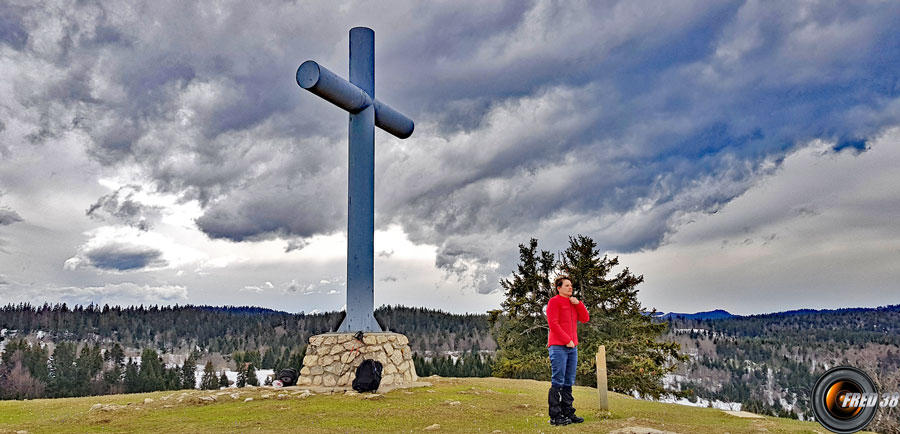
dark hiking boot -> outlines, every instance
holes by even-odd
[[[559,415],[561,416],[559,416],[555,418],[550,418],[550,424],[554,426],[563,426],[571,424],[573,422],[568,417]]]
[[[561,417],[564,417],[563,414],[560,403],[561,403],[562,395],[561,387],[557,387],[551,386],[548,392],[548,414],[551,420],[551,422]]]
[[[560,398],[560,412],[569,419],[573,423],[582,423],[584,419],[575,415],[575,410],[573,406],[574,399],[572,393],[572,386],[564,386],[559,388]]]
[[[554,426],[562,426],[571,424],[572,422],[569,418],[564,415],[563,410],[562,402],[564,398],[564,388],[551,386],[550,390],[548,392],[548,404],[549,408],[550,424]]]

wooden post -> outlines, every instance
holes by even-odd
[[[604,345],[600,345],[596,357],[597,386],[599,398],[599,408],[601,411],[608,412],[609,410],[607,390],[608,386],[607,381],[606,358]]]

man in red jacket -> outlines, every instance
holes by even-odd
[[[575,415],[573,404],[572,387],[575,381],[577,361],[577,347],[578,343],[577,328],[577,322],[588,323],[589,315],[585,306],[576,298],[572,296],[573,292],[572,281],[566,276],[559,276],[554,283],[558,295],[551,298],[547,305],[546,312],[549,328],[548,345],[552,376],[548,399],[550,421],[551,425],[567,425],[571,423],[582,423],[584,419]]]

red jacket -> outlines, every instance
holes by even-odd
[[[577,322],[587,323],[589,320],[589,314],[584,304],[580,302],[578,305],[572,305],[569,299],[560,295],[556,295],[549,300],[546,311],[549,328],[548,343],[548,347],[552,345],[567,345],[571,340],[577,346],[578,344],[577,329]]]

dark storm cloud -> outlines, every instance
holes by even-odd
[[[397,3],[347,3],[337,15],[333,6],[182,3],[153,2],[110,6],[86,2],[68,7],[0,8],[0,39],[23,58],[39,59],[62,72],[13,97],[24,107],[34,107],[43,135],[71,127],[90,136],[89,153],[105,166],[134,165],[160,189],[202,202],[203,214],[196,223],[208,236],[236,241],[333,233],[346,227],[346,113],[297,88],[293,75],[300,62],[310,58],[345,76],[348,28],[364,23],[376,29],[378,97],[417,120],[417,134],[403,142],[378,133],[376,178],[378,227],[399,223],[414,242],[438,245],[437,266],[474,281],[481,292],[495,290],[497,276],[514,268],[515,245],[533,236],[550,239],[555,250],[574,232],[594,236],[604,249],[626,252],[659,247],[675,229],[680,214],[715,211],[745,191],[761,175],[773,171],[787,152],[811,139],[835,140],[836,148],[865,152],[865,142],[900,117],[898,5],[894,3],[817,4],[733,2],[588,2],[507,2]],[[119,197],[114,210],[129,215]]]
[[[124,271],[135,270],[151,267],[166,266],[166,261],[162,259],[162,252],[158,250],[141,246],[134,246],[123,244],[110,244],[85,252],[90,265],[96,268],[106,270]]]
[[[317,234],[334,232],[346,226],[346,211],[340,206],[342,201],[334,200],[346,194],[346,172],[342,170],[331,170],[327,173],[303,176],[304,169],[310,162],[297,162],[289,159],[280,165],[269,165],[270,172],[257,177],[243,187],[234,189],[217,201],[210,203],[205,212],[196,222],[199,228],[212,238],[222,238],[237,241],[268,238],[274,235],[289,237],[310,237]],[[292,249],[287,251],[302,247],[297,245]],[[309,168],[314,172],[319,169]]]
[[[898,10],[863,10],[857,4],[844,11],[825,6],[762,8],[749,3],[669,10],[664,7],[629,24],[627,16],[598,31],[598,43],[573,44],[569,50],[524,50],[522,58],[497,59],[503,73],[481,75],[468,85],[458,87],[461,96],[472,92],[473,101],[446,111],[482,115],[471,139],[427,150],[438,154],[400,179],[426,178],[425,172],[443,166],[467,177],[449,176],[394,203],[401,212],[394,214],[418,240],[441,245],[437,265],[460,274],[468,273],[486,254],[495,237],[485,236],[486,242],[460,236],[490,229],[507,231],[508,237],[522,243],[531,235],[548,235],[534,224],[561,212],[583,216],[584,221],[596,215],[612,216],[621,229],[584,223],[568,229],[598,237],[602,248],[624,252],[656,248],[673,229],[673,219],[682,213],[696,211],[713,212],[745,191],[758,176],[774,169],[765,162],[778,162],[793,147],[813,138],[871,137],[893,122],[885,113],[897,113],[897,59],[884,60],[885,47],[900,43],[886,16]],[[532,47],[567,40],[567,30],[594,19],[566,17],[567,23],[553,21],[560,16],[551,14],[543,26],[524,19],[504,46],[515,48],[515,34],[537,29],[559,28],[561,37],[530,41]],[[474,95],[493,87],[514,96],[521,83],[539,92],[483,108]],[[534,193],[539,172],[561,162],[558,176],[567,180],[545,196]],[[560,109],[535,118],[531,126],[515,121],[536,111],[534,105]],[[453,66],[494,71],[488,63],[462,62]],[[556,76],[540,70],[548,63],[565,72]],[[511,269],[514,259],[507,256],[501,272]],[[618,4],[610,16],[629,8],[627,4]],[[521,62],[532,61],[536,68],[515,67]],[[555,99],[553,92],[560,89],[571,93]],[[534,100],[549,84],[553,90]],[[403,157],[404,169],[416,159]],[[484,152],[485,143],[501,150]],[[849,146],[864,151],[858,140]],[[489,278],[487,290],[497,287]]]
[[[114,272],[135,271],[165,267],[169,264],[164,258],[161,250],[148,246],[111,240],[86,246],[75,256],[67,260],[65,264],[65,269],[92,268],[103,271]]]
[[[21,11],[18,7],[5,3],[0,4],[0,43],[4,43],[19,51],[23,48],[28,38],[28,32],[22,25],[19,20]]]
[[[310,244],[309,240],[301,239],[296,239],[294,240],[290,240],[287,244],[285,248],[285,253],[289,253],[289,252],[302,250]]]
[[[86,210],[86,216],[102,221],[112,219],[144,231],[149,230],[152,226],[152,221],[159,217],[160,207],[149,206],[141,203],[135,199],[135,194],[140,192],[142,188],[136,185],[130,185],[121,188],[110,194],[102,196]]]
[[[0,226],[4,226],[23,221],[23,220],[14,210],[4,209],[0,208]]]

